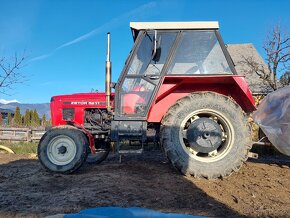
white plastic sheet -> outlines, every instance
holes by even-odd
[[[268,138],[271,143],[282,153],[286,155],[290,156],[290,86],[287,86],[269,94],[265,98],[254,113],[253,118],[263,131]]]

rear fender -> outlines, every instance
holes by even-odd
[[[184,97],[193,92],[209,91],[219,93],[224,95],[229,96],[235,100],[241,107],[246,113],[250,113],[256,109],[254,100],[251,92],[245,80],[244,76],[238,75],[223,75],[221,76],[194,76],[196,77],[188,76],[166,76],[163,81],[157,94],[155,100],[152,105],[149,112],[147,120],[149,122],[161,122],[162,118],[166,113],[171,106],[178,100]]]

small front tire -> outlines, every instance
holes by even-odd
[[[84,162],[87,156],[88,141],[85,135],[79,130],[75,128],[67,127],[60,128],[54,128],[46,132],[39,142],[38,149],[38,157],[41,163],[47,170],[58,173],[71,173],[77,170]]]

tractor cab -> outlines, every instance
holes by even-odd
[[[159,23],[155,22],[147,23],[132,22],[130,25],[135,43],[117,84],[115,99],[115,118],[118,120],[126,119],[143,120],[147,119],[150,108],[163,81],[165,76],[199,76],[236,74],[235,70],[223,43],[218,31],[218,22],[181,22]]]

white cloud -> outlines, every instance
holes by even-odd
[[[16,103],[20,103],[18,100],[14,99],[15,100],[10,100],[0,99],[0,103],[3,104]]]
[[[117,17],[102,25],[89,32],[78,37],[59,46],[49,53],[35,57],[29,60],[31,62],[45,59],[49,57],[59,50],[72,45],[78,43],[87,39],[104,31],[108,29],[113,28],[119,25],[123,22],[130,18],[135,18],[139,16],[146,15],[152,11],[155,11],[153,10],[156,6],[157,8],[157,2],[153,1],[146,4],[144,4],[118,17]]]
[[[147,14],[149,12],[147,11],[153,10],[153,8],[157,6],[156,2],[149,2],[149,3],[142,5],[141,6],[130,11],[120,16],[113,19],[99,27],[77,38],[66,43],[65,43],[57,48],[55,49],[58,50],[68,46],[72,45],[87,39],[97,34],[106,30],[107,29],[112,28],[119,25],[119,24],[123,22],[129,18],[139,16],[143,14]]]
[[[51,56],[54,52],[53,50],[53,52],[46,54],[35,57],[30,59],[29,61],[31,62],[40,60],[45,59]]]

